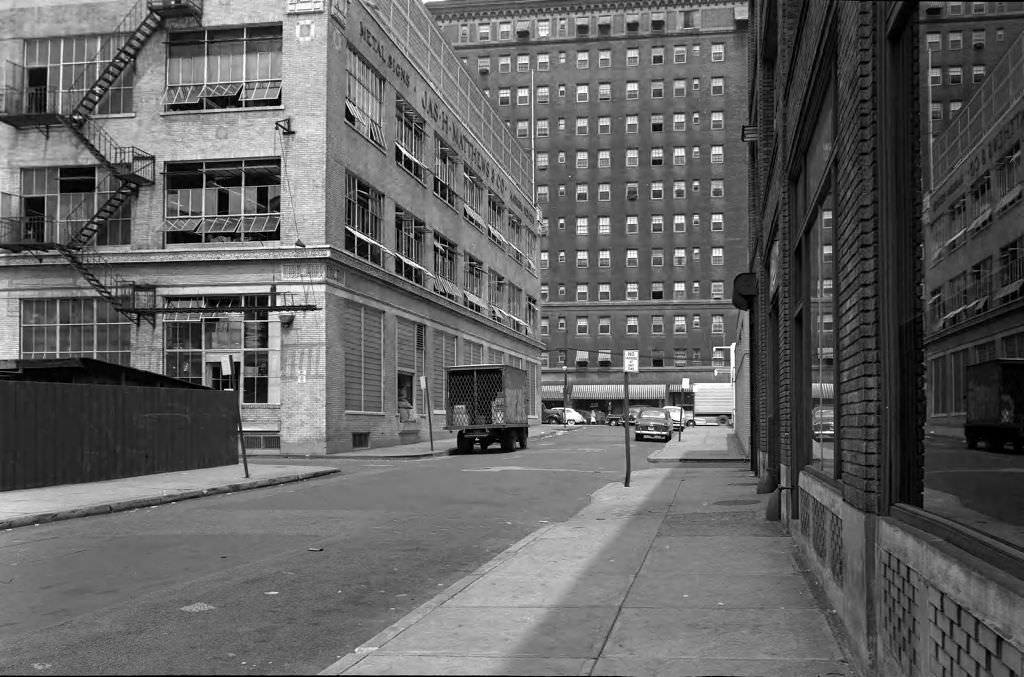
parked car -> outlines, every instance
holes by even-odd
[[[812,436],[815,441],[835,440],[835,432],[834,407],[819,406],[812,409]]]
[[[672,419],[674,428],[677,429],[683,427],[683,411],[681,407],[677,406],[666,406],[662,408],[667,411]]]
[[[587,419],[581,414],[572,408],[555,407],[548,410],[545,421],[551,424],[563,424],[573,425],[586,423]]]
[[[634,435],[634,439],[638,441],[643,438],[652,437],[660,438],[664,441],[668,442],[672,438],[673,421],[669,412],[663,408],[645,408],[639,414],[636,420]]]
[[[643,410],[647,408],[642,406],[633,406],[635,407],[630,407],[625,418],[626,425],[634,425],[637,418]]]

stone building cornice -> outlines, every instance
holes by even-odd
[[[496,19],[530,18],[592,12],[640,12],[654,10],[668,11],[709,7],[731,7],[747,4],[736,0],[691,0],[684,2],[672,0],[647,0],[641,3],[630,0],[509,0],[497,4],[490,0],[444,0],[427,4],[427,8],[439,22],[452,22],[487,18]]]

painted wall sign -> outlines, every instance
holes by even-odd
[[[370,48],[381,60],[387,67],[389,71],[403,83],[409,89],[411,80],[409,72],[405,70],[400,61],[394,54],[385,48],[385,44],[364,24],[360,21],[360,36]]]

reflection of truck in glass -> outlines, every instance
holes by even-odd
[[[527,448],[530,395],[526,371],[508,365],[491,364],[487,365],[461,365],[446,368],[446,430],[457,430],[457,447],[460,452],[469,452],[477,442],[484,451],[491,443],[500,443],[502,451],[513,451],[517,442],[520,448]]]
[[[988,450],[1001,451],[1006,444],[1011,444],[1015,452],[1019,453],[1024,445],[1024,359],[1013,359],[996,359],[968,366],[966,370],[966,382],[965,399],[966,416],[964,432],[968,449],[976,449],[979,441],[983,441]]]
[[[733,394],[733,383],[694,383],[692,387],[693,391],[693,410],[687,409],[684,401],[684,417],[686,426],[703,425],[726,425],[731,423],[734,405]]]

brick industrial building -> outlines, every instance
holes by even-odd
[[[756,281],[735,303],[751,313],[752,442],[767,489],[777,484],[779,512],[848,633],[856,662],[864,674],[916,676],[1022,674],[1024,583],[1021,550],[985,531],[996,520],[957,503],[950,513],[936,512],[932,482],[945,456],[922,431],[926,416],[924,262],[921,253],[927,227],[922,218],[924,157],[920,116],[906,114],[927,106],[921,64],[923,45],[917,3],[757,0],[751,2],[750,61],[751,214],[750,269]],[[983,100],[1005,102],[1022,90],[1019,62],[1001,86],[985,82],[977,96],[1002,88],[1004,95]],[[1001,157],[1009,135],[993,124],[999,150],[972,169],[982,172]],[[832,380],[834,397],[828,399],[819,384]],[[824,412],[828,412],[835,428],[824,435]],[[937,158],[954,144],[936,143]],[[978,482],[978,476],[957,475],[965,483]],[[1001,78],[1002,63],[988,77]],[[953,463],[966,463],[961,449]]]
[[[609,0],[581,3],[552,0],[446,0],[428,4],[446,37],[515,135],[534,150],[536,197],[543,216],[540,247],[544,400],[560,405],[566,383],[576,406],[618,410],[622,392],[622,350],[639,349],[641,373],[632,378],[631,401],[652,404],[678,400],[682,381],[729,381],[730,349],[737,333],[737,315],[728,301],[734,276],[746,267],[746,149],[740,138],[746,92],[746,2],[621,2]]]
[[[0,55],[6,63],[0,101],[0,246],[5,285],[0,294],[0,358],[92,356],[224,389],[241,387],[242,420],[250,449],[313,455],[427,438],[429,414],[437,431],[443,419],[443,367],[456,363],[505,362],[529,371],[534,411],[539,409],[537,226],[529,157],[481,95],[418,1],[256,0],[242,4],[163,0],[80,3],[47,1],[0,10]]]

